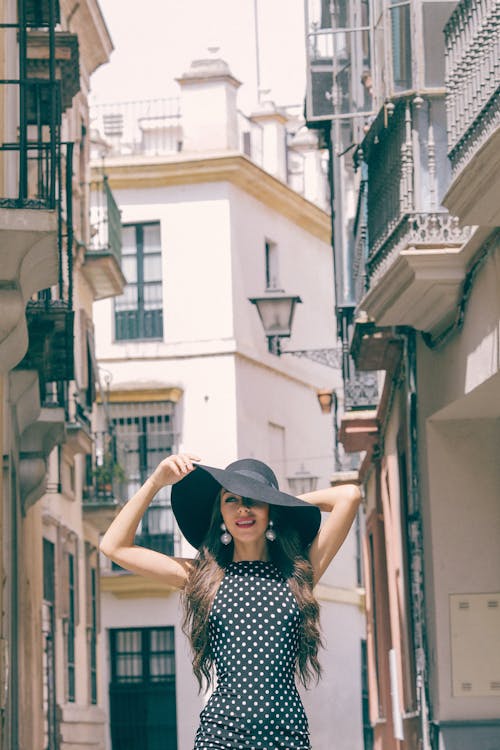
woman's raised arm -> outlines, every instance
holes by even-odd
[[[134,545],[134,537],[140,521],[157,492],[164,486],[174,484],[182,479],[194,469],[192,461],[199,461],[198,457],[192,454],[181,454],[167,457],[159,465],[138,491],[124,506],[111,524],[101,540],[100,549],[107,557],[128,570],[141,575],[153,577],[176,588],[182,588],[193,565],[193,559],[171,557],[156,551]]]
[[[298,496],[303,500],[317,507],[322,511],[330,513],[329,517],[322,525],[309,550],[309,557],[314,573],[314,585],[318,582],[333,558],[341,547],[354,521],[361,498],[361,494],[359,486],[355,484],[346,484],[327,488]]]

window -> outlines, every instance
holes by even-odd
[[[276,243],[266,239],[265,244],[265,276],[266,288],[267,290],[279,288],[278,249]]]
[[[177,750],[175,671],[175,636],[173,627],[110,629],[110,658],[111,666],[110,699],[110,725],[113,750],[135,750],[140,747],[155,750]]]
[[[373,750],[373,731],[370,720],[369,703],[368,667],[367,644],[366,639],[361,639],[361,674],[362,696],[362,708],[363,730],[364,750]]]
[[[43,748],[49,748],[57,747],[58,730],[56,687],[55,650],[55,563],[56,557],[54,544],[48,540],[43,538],[43,588],[42,623],[43,651],[42,655],[43,683],[43,714],[44,718],[43,735]]]
[[[66,624],[66,656],[67,678],[67,698],[68,702],[75,702],[75,582],[75,556],[71,553],[67,555],[68,577],[68,616]]]
[[[98,558],[96,548],[85,541],[86,575],[86,592],[87,610],[86,619],[88,650],[88,683],[89,701],[91,705],[96,705],[98,701],[97,694],[97,637],[99,629],[99,597]]]
[[[401,628],[401,650],[403,662],[403,684],[404,706],[406,711],[413,711],[417,704],[417,697],[415,693],[416,677],[416,671],[415,656],[413,647],[414,641],[413,614],[414,604],[412,600],[411,585],[412,545],[410,533],[410,528],[415,522],[409,510],[408,485],[407,477],[408,473],[407,456],[405,448],[405,429],[404,424],[398,435],[398,462],[400,486],[400,499],[402,558],[402,586],[398,593]]]
[[[118,459],[126,474],[124,497],[130,497],[137,491],[161,460],[173,452],[175,437],[173,422],[174,406],[170,401],[137,403],[111,403],[110,407],[117,447]],[[141,520],[135,540],[136,544],[145,546],[167,554],[174,554],[174,520],[170,504],[170,487],[164,487],[157,494]]]
[[[399,91],[406,90],[412,88],[412,77],[411,66],[412,60],[410,2],[407,0],[403,3],[396,0],[391,0],[390,12],[391,22],[392,58],[394,90]]]
[[[159,339],[163,338],[162,269],[162,260],[160,236],[160,223],[154,223],[125,225],[122,229],[122,269],[127,281],[124,293],[115,299],[115,340]]]
[[[64,689],[65,700],[73,703],[76,699],[75,691],[76,687],[76,664],[78,652],[76,648],[76,629],[79,623],[79,612],[78,599],[79,583],[78,579],[79,541],[77,534],[72,530],[62,525],[57,525],[57,563],[56,572],[58,579],[58,592],[59,590],[57,615],[61,618],[63,635]]]

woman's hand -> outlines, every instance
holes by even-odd
[[[193,461],[200,461],[199,457],[190,453],[171,455],[163,460],[133,497],[125,504],[104,535],[100,544],[101,551],[121,566],[140,575],[152,576],[173,587],[182,589],[193,566],[192,559],[172,557],[153,550],[134,545],[134,538],[139,523],[155,495],[164,486],[174,484],[182,479],[194,469]]]
[[[193,461],[201,461],[200,457],[194,454],[188,453],[170,455],[162,461],[150,476],[150,480],[155,486],[157,490],[165,486],[177,483],[194,470]]]

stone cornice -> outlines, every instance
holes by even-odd
[[[70,17],[69,30],[78,35],[81,59],[86,75],[90,76],[97,68],[108,61],[113,48],[113,42],[97,0],[88,0],[78,3],[78,7],[74,11],[74,2],[63,0],[62,5],[63,16]]]
[[[111,575],[101,574],[100,587],[102,593],[111,593],[118,598],[123,599],[131,599],[155,597],[165,598],[178,590],[158,580],[149,577],[126,573],[125,574]]]
[[[360,611],[364,612],[365,608],[365,594],[364,589],[358,588],[351,589],[333,586],[326,584],[318,583],[314,589],[314,593],[319,602],[331,602],[339,604],[355,605]]]
[[[226,181],[238,187],[267,206],[278,212],[314,236],[329,244],[331,237],[330,215],[291,189],[285,184],[262,169],[241,153],[226,153],[182,156],[177,153],[171,157],[116,157],[107,159],[106,168],[110,186],[113,190],[155,187]],[[96,165],[93,169],[93,178],[102,173],[102,165]]]

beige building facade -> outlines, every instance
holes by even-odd
[[[120,293],[124,283],[117,259],[108,242],[99,247],[92,243],[89,219],[89,124],[87,100],[92,72],[109,59],[113,45],[97,2],[38,2],[6,0],[0,4],[2,47],[0,98],[0,382],[2,470],[1,498],[1,629],[0,748],[8,750],[103,748],[105,719],[98,689],[99,593],[98,528],[83,507],[86,463],[94,451],[91,425],[97,375],[92,348],[92,302],[99,294]]]

